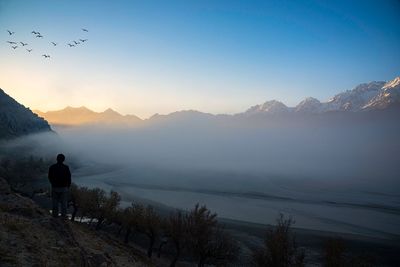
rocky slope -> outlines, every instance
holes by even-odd
[[[0,139],[17,137],[28,134],[47,131],[52,131],[47,121],[39,117],[35,114],[29,109],[20,104],[8,95],[0,88]]]
[[[98,234],[85,226],[80,224],[53,218],[44,210],[39,207],[31,200],[12,192],[4,179],[0,178],[0,266],[97,266],[155,266],[145,258],[142,253],[134,248],[125,246],[116,241],[111,239],[104,235]]]

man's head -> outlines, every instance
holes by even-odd
[[[65,156],[62,154],[58,154],[57,157],[57,162],[59,163],[63,163],[65,160]]]

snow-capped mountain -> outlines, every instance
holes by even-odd
[[[284,104],[281,102],[274,100],[270,100],[272,101],[268,101],[263,104],[254,106],[248,109],[245,113],[245,114],[252,115],[252,114],[265,113],[273,114],[280,113],[289,112],[290,109]]]
[[[317,99],[312,97],[308,97],[302,101],[296,106],[294,110],[295,112],[310,113],[317,113],[321,111],[322,107],[322,103]]]
[[[361,84],[350,90],[340,93],[336,95],[326,102],[321,102],[317,99],[310,97],[307,98],[302,101],[294,108],[288,107],[281,102],[274,100],[265,102],[264,104],[254,106],[247,110],[244,114],[272,114],[292,112],[307,113],[320,113],[332,111],[350,111],[354,112],[366,110],[386,108],[394,104],[400,104],[400,77],[397,77],[390,82],[376,81]]]
[[[358,111],[362,109],[370,100],[379,94],[381,90],[385,83],[386,82],[380,81],[375,81],[373,82],[361,84],[351,90],[348,90],[342,93],[336,95],[326,103],[324,103],[323,111]]]
[[[400,77],[398,77],[393,80],[388,82],[383,86],[378,95],[377,95],[368,102],[363,108],[366,109],[382,109],[394,104],[400,104]]]

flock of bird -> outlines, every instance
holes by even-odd
[[[10,44],[10,48],[14,49],[14,50],[21,46],[23,47],[28,46],[29,46],[29,44],[21,41],[20,42],[14,41],[9,41],[5,41]],[[89,40],[87,39],[77,39],[79,40],[74,40],[69,43],[65,44],[71,48],[84,43],[85,42]],[[32,31],[31,33],[37,38],[41,39],[45,37],[38,31]],[[7,30],[9,37],[13,36],[16,32],[9,30]],[[50,58],[50,54],[42,54],[42,58],[43,57],[47,59]],[[51,40],[50,44],[51,44],[55,47],[59,44]],[[30,53],[34,50],[32,49],[26,48],[26,52]],[[87,29],[83,28],[81,30],[86,33],[89,32]]]

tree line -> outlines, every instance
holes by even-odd
[[[240,249],[238,244],[223,228],[218,222],[216,213],[212,213],[206,206],[195,205],[195,207],[188,212],[183,212],[179,210],[174,211],[168,216],[162,216],[150,205],[144,205],[138,202],[134,202],[129,206],[124,208],[120,207],[121,196],[115,190],[108,193],[101,189],[97,188],[90,189],[86,187],[79,187],[73,184],[70,191],[70,199],[69,203],[72,208],[71,220],[76,221],[78,217],[80,221],[85,220],[97,230],[99,230],[106,225],[111,225],[115,226],[117,238],[121,236],[125,243],[129,243],[133,234],[140,233],[147,237],[148,242],[147,255],[151,259],[157,241],[160,245],[158,251],[161,254],[161,249],[167,242],[173,249],[173,256],[169,265],[174,267],[183,255],[189,255],[192,260],[197,262],[197,266],[204,266],[208,264],[223,266],[235,261]]]
[[[82,187],[72,184],[70,192],[69,204],[72,208],[71,221],[86,221],[98,231],[106,226],[113,230],[117,238],[121,238],[127,245],[137,233],[147,238],[147,256],[152,259],[154,251],[158,251],[158,257],[166,244],[171,260],[169,266],[175,266],[179,260],[186,260],[197,263],[199,267],[207,265],[220,266],[235,265],[240,254],[240,245],[224,228],[218,221],[217,214],[210,211],[207,207],[196,204],[190,211],[175,210],[168,215],[161,216],[154,207],[137,202],[133,202],[127,207],[120,207],[121,197],[116,191],[107,192],[102,189]],[[305,267],[306,251],[299,247],[292,229],[294,222],[292,218],[286,218],[281,214],[277,219],[275,226],[268,228],[263,239],[263,243],[254,248],[245,266],[268,267]],[[372,258],[357,258],[351,257],[345,247],[344,240],[331,238],[326,241],[321,259],[322,266],[330,267],[353,266],[373,266]]]

